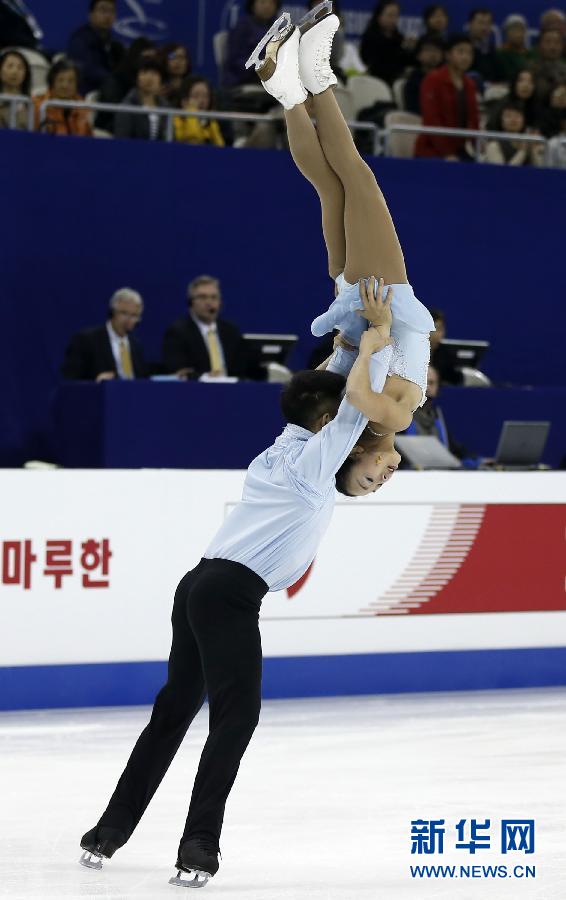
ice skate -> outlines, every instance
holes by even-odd
[[[328,88],[337,84],[337,79],[332,70],[330,60],[333,38],[340,25],[338,17],[334,14],[329,14],[315,20],[301,35],[299,50],[299,71],[301,80],[305,88],[312,94],[320,94]],[[312,15],[316,13],[318,7],[312,10]]]
[[[301,82],[299,74],[299,51],[300,31],[291,24],[289,13],[284,13],[272,26],[247,61],[246,69],[255,64],[255,69],[266,91],[283,105],[285,109],[290,109],[299,104],[304,102],[307,97],[307,92]],[[265,47],[265,55],[261,56]]]
[[[308,11],[299,21],[297,25],[302,35],[324,18],[332,13],[333,7],[332,0],[324,0],[311,10]]]
[[[123,845],[126,839],[124,833],[116,829],[104,826],[99,826],[92,829],[82,837],[80,845],[84,851],[79,861],[81,865],[90,868],[100,870],[103,865],[103,859],[110,859],[118,848]]]
[[[216,874],[219,868],[218,857],[219,852],[208,840],[197,838],[186,840],[181,846],[176,864],[177,875],[169,880],[169,884],[181,887],[196,888],[201,888],[205,886],[210,878]]]

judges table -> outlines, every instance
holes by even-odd
[[[98,384],[76,382],[63,384],[54,396],[52,415],[57,460],[64,466],[74,468],[132,468],[243,469],[259,453],[272,442],[284,425],[279,406],[280,385],[249,382],[230,384],[159,381],[117,381]],[[566,453],[566,388],[514,389],[444,388],[439,401],[451,431],[470,451],[482,456],[494,456],[503,420],[548,420],[552,423],[543,461],[555,468]]]

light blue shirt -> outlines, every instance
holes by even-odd
[[[226,519],[204,554],[205,558],[222,558],[243,564],[260,576],[272,591],[282,590],[295,583],[304,573],[314,558],[320,541],[330,523],[335,501],[335,474],[349,454],[367,424],[367,419],[354,407],[343,399],[335,418],[316,434],[292,423],[287,426],[274,444],[253,460],[247,471],[241,500]],[[381,392],[387,376],[392,352],[390,345],[372,357],[370,372],[373,391]],[[341,370],[351,364],[351,355],[339,348],[334,355],[329,370]]]

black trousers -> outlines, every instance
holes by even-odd
[[[226,800],[236,777],[240,762],[258,722],[261,703],[262,652],[258,621],[261,600],[269,588],[259,576],[241,564],[221,559],[203,560],[184,577],[176,590],[172,616],[173,637],[168,666],[168,680],[157,696],[149,723],[139,737],[110,801],[98,824],[119,828],[129,839],[175,755],[190,724],[208,695],[209,705],[209,734],[200,761],[181,844],[190,837],[204,837],[218,844]]]

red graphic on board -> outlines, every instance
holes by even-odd
[[[299,592],[309,577],[311,573],[312,569],[314,565],[314,559],[305,572],[294,584],[290,586],[287,590],[288,599],[290,599]]]
[[[519,504],[461,505],[439,504],[433,511],[429,525],[419,547],[404,573],[387,592],[361,612],[378,615],[545,611],[566,609],[566,505]]]

